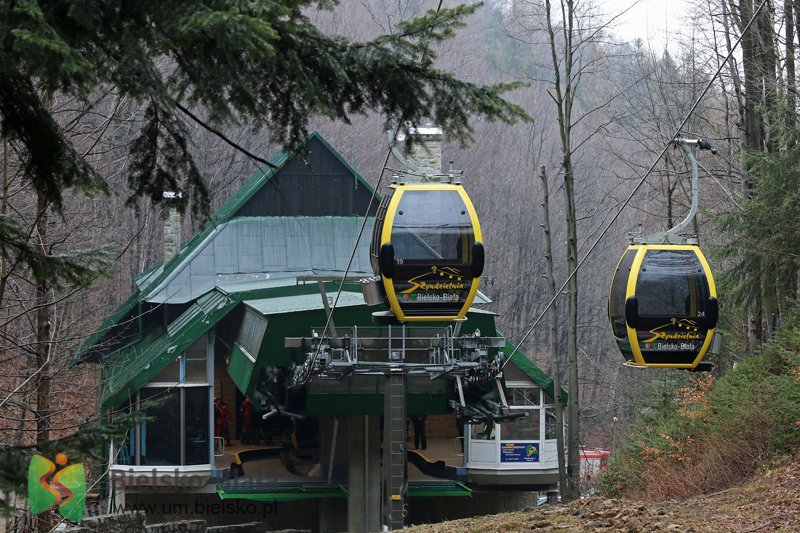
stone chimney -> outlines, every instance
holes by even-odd
[[[165,200],[164,205],[167,210],[166,219],[164,225],[164,264],[168,263],[180,250],[181,245],[182,225],[181,215],[177,207],[177,202],[183,195],[179,192],[166,191],[162,194]]]
[[[412,170],[415,166],[420,172],[431,175],[440,175],[442,172],[442,140],[443,136],[441,128],[428,125],[423,127],[413,128],[407,133],[414,138],[415,141],[411,150],[406,153],[407,162]]]

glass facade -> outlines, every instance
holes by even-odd
[[[159,387],[148,387],[140,390],[140,409],[145,406],[147,416],[154,419],[139,424],[139,441],[141,445],[139,460],[140,465],[160,466],[171,465],[181,465],[180,429],[181,425],[181,398],[180,389],[176,388],[171,390]]]
[[[146,466],[202,465],[211,463],[212,430],[210,414],[213,390],[209,381],[212,345],[208,335],[203,335],[183,353],[168,365],[149,383],[139,390],[134,401],[123,406],[124,411],[146,409],[146,414],[150,419],[134,426],[121,446],[117,459],[117,464]]]
[[[532,409],[521,409],[512,407],[514,413],[516,414],[523,410],[528,415],[517,419],[515,421],[501,424],[501,436],[502,440],[523,440],[527,441],[540,439],[540,411],[538,408]]]
[[[527,415],[519,418],[512,422],[501,424],[501,440],[522,440],[526,441],[539,440],[541,436],[541,388],[529,386],[511,386],[508,396],[509,407],[515,415],[523,411]]]

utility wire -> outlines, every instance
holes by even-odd
[[[672,139],[678,136],[724,67],[728,62],[768,0],[763,0],[755,12],[724,60],[698,97],[670,140],[664,147],[647,171],[607,225],[603,231],[561,286],[522,338],[517,344],[502,366],[501,371],[518,350],[519,346],[524,343],[565,288],[569,282],[576,274],[611,227],[619,217],[624,209],[645,182],[646,178],[650,175],[670,146]]]

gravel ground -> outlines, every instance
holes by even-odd
[[[763,470],[741,485],[711,494],[698,496],[684,501],[650,502],[610,499],[594,497],[563,505],[548,505],[515,512],[412,527],[409,532],[451,533],[455,532],[572,531],[602,532],[606,531],[647,532],[675,531],[704,533],[733,532],[800,532],[800,457],[779,467]]]

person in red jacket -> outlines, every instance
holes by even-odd
[[[255,415],[255,410],[249,398],[245,397],[241,407],[243,417],[243,421],[240,439],[241,444],[250,444],[254,442],[255,436],[255,423],[254,419]]]
[[[214,403],[214,419],[215,437],[219,437],[228,438],[228,411],[226,403],[222,400],[218,398],[215,398]]]

